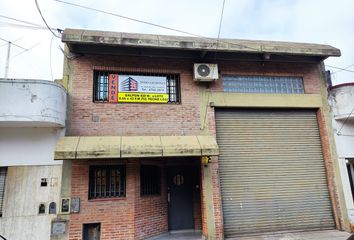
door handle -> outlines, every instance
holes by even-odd
[[[170,193],[167,193],[167,200],[169,204],[170,202]]]

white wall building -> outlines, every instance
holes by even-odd
[[[50,81],[36,80],[0,79],[0,234],[7,239],[46,240],[51,238],[51,223],[59,211],[61,176],[62,163],[54,160],[54,151],[58,138],[64,135],[64,131],[66,115],[66,90],[60,85]],[[49,205],[54,202],[56,206],[55,213],[49,213]]]
[[[339,163],[345,199],[349,218],[353,229],[354,229],[354,83],[347,83],[332,87],[330,88],[329,102],[331,106],[333,114],[333,125]]]

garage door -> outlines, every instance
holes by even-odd
[[[329,198],[326,176],[316,115],[315,111],[240,110],[225,110],[221,109],[216,111],[216,121],[217,141],[220,149],[219,164],[219,170],[222,198],[225,237],[230,237],[245,234],[274,231],[334,229],[332,210]]]

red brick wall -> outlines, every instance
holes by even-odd
[[[72,168],[72,197],[79,197],[81,201],[81,206],[80,213],[70,214],[69,231],[69,240],[82,240],[82,225],[85,223],[101,223],[101,239],[141,239],[163,233],[168,230],[166,191],[165,177],[161,175],[162,185],[162,193],[158,196],[152,196],[140,197],[140,161],[136,160],[88,161],[83,160],[81,161],[73,161]],[[89,165],[103,165],[105,164],[122,164],[126,165],[126,197],[110,199],[98,199],[88,200],[89,170]]]
[[[134,239],[134,232],[135,224],[134,220],[135,212],[134,208],[135,190],[135,180],[136,164],[137,163],[117,160],[118,161],[73,161],[72,166],[72,197],[79,197],[81,202],[80,213],[72,214],[70,215],[69,228],[69,240],[82,240],[82,225],[85,223],[101,223],[101,239]],[[126,164],[126,197],[113,199],[102,199],[88,200],[89,172],[89,164],[96,165],[107,164]]]
[[[331,156],[330,148],[327,133],[325,120],[323,111],[324,110],[320,109],[317,111],[317,115],[322,146],[323,156],[324,158],[326,171],[327,175],[327,179],[329,191],[329,195],[331,200],[334,218],[337,229],[343,229],[344,227],[343,217],[341,214],[339,207],[340,206],[339,201],[338,191],[336,187],[336,184],[334,168],[334,161]]]
[[[72,61],[71,67],[73,72],[71,98],[67,129],[67,135],[193,135],[202,134],[200,110],[200,88],[206,89],[206,85],[193,83],[193,60],[179,59],[163,59],[139,57],[85,56]],[[87,201],[88,171],[87,161],[78,161],[73,164],[72,196],[82,198],[82,212],[78,214],[72,214],[69,229],[70,239],[80,239],[82,222],[101,221],[102,233],[112,231],[112,239],[131,239],[131,235],[138,239],[162,232],[167,229],[167,213],[157,209],[158,205],[165,206],[163,200],[154,197],[140,198],[137,174],[138,162],[128,162],[127,175],[127,183],[131,188],[127,188],[127,198],[110,201]],[[181,104],[141,104],[123,103],[119,104],[101,103],[93,103],[92,99],[93,87],[93,68],[102,70],[162,73],[179,73],[181,81]],[[219,70],[224,74],[284,76],[296,76],[303,77],[306,93],[321,93],[316,64],[282,63],[241,62],[219,61]],[[223,224],[218,172],[218,165],[217,158],[213,158],[213,163],[209,166],[212,170],[212,182],[216,231],[217,239],[221,239],[223,235]],[[204,179],[201,183],[201,213],[195,212],[195,216],[202,215],[201,227],[203,234],[207,234]],[[207,119],[210,134],[215,135],[215,116],[214,109],[208,107]],[[222,91],[222,82],[218,81],[210,86],[211,91]],[[120,213],[124,220],[112,216],[111,211]],[[153,223],[157,228],[153,230],[147,226],[149,222]],[[124,231],[117,233],[116,231],[124,226]],[[93,122],[93,116],[98,117],[98,122]],[[196,217],[195,224],[196,228],[200,228]],[[152,216],[153,221],[147,220],[147,216]]]
[[[163,59],[137,58],[125,57],[121,58],[117,57],[102,57],[92,56],[90,57],[83,57],[73,61],[72,67],[75,76],[72,80],[72,109],[70,113],[67,135],[195,135],[200,133],[200,102],[198,85],[193,82],[192,77],[192,72],[193,62],[182,60],[175,61]],[[93,71],[94,67],[104,70],[163,73],[179,73],[181,84],[181,104],[156,104],[110,103],[92,103],[93,83]],[[92,122],[93,115],[99,117],[99,122]]]
[[[168,217],[167,194],[166,177],[166,173],[165,168],[162,168],[160,164],[161,176],[161,195],[153,196],[140,196],[140,175],[137,171],[136,178],[136,191],[137,195],[135,203],[135,219],[136,239],[144,239],[144,238],[164,233],[168,231]]]
[[[78,58],[71,63],[74,75],[72,80],[71,105],[67,135],[187,135],[200,134],[200,102],[199,87],[205,88],[205,85],[199,85],[193,82],[193,60],[158,59],[154,58],[132,57],[88,56]],[[93,68],[103,70],[141,72],[166,73],[179,73],[181,81],[181,104],[166,104],[96,103],[92,102],[93,84]],[[259,63],[219,61],[219,70],[224,74],[286,76],[295,76],[304,77],[305,93],[320,93],[316,64],[274,63],[267,63],[263,66]],[[211,90],[222,90],[222,82],[219,81],[211,85]],[[93,121],[93,116],[98,117],[98,122]]]

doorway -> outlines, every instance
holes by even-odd
[[[197,169],[192,166],[173,166],[167,168],[167,178],[168,200],[168,216],[169,230],[175,230],[192,229],[194,228],[193,209],[193,193],[196,182]]]

